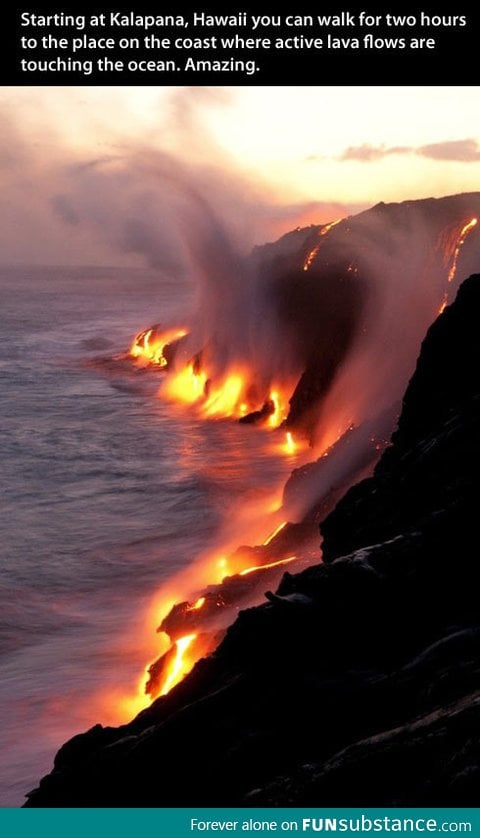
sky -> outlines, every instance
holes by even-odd
[[[187,221],[196,222],[187,205],[195,202],[198,216],[208,206],[226,224],[235,242],[244,248],[274,238],[296,226],[330,221],[378,203],[480,190],[480,87],[292,87],[162,88],[148,87],[0,88],[0,117],[3,125],[0,141],[0,263],[151,265],[169,270],[174,264]]]

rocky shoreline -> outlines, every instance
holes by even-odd
[[[276,593],[269,593],[265,605],[243,611],[214,653],[197,664],[190,676],[128,724],[118,728],[95,727],[65,744],[56,756],[54,769],[29,796],[26,807],[315,806],[477,806],[480,774],[480,618],[477,589],[477,487],[480,470],[479,424],[480,420],[480,274],[465,280],[456,299],[430,327],[405,396],[398,428],[371,476],[351,489],[322,524],[324,562],[295,575],[285,574]]]

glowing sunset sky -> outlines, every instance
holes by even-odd
[[[236,233],[248,243],[273,238],[299,223],[323,222],[376,203],[480,190],[479,87],[361,88],[308,87],[250,88],[3,88],[0,92],[0,113],[5,127],[0,140],[0,209],[3,221],[0,233],[1,262],[145,264],[138,237],[126,241],[121,232],[122,215],[134,213],[139,225],[147,223],[149,237],[157,235],[153,219],[171,211],[168,202],[161,203],[162,186],[157,163],[161,153],[163,172],[167,155],[173,171],[177,162],[187,171],[203,171],[199,191],[215,193],[216,210],[235,216]]]

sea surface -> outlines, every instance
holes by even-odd
[[[1,467],[0,564],[0,806],[20,806],[26,794],[51,767],[55,752],[66,739],[96,723],[117,723],[128,718],[121,696],[133,689],[145,666],[145,616],[156,590],[214,543],[226,517],[231,517],[240,499],[262,497],[283,482],[289,469],[265,444],[265,435],[230,421],[203,421],[157,396],[162,373],[108,360],[127,349],[135,333],[155,322],[183,325],[194,301],[192,287],[163,280],[148,270],[116,268],[0,268],[0,461]]]

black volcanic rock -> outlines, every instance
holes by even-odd
[[[306,272],[301,268],[280,276],[275,282],[273,296],[278,302],[278,315],[285,326],[289,323],[295,323],[295,355],[302,359],[303,371],[292,395],[286,427],[292,429],[300,428],[308,438],[312,437],[320,409],[321,401],[328,391],[339,368],[347,353],[360,326],[362,312],[368,289],[367,279],[348,272],[348,263],[343,256],[340,262],[335,251],[335,264],[323,264],[317,268],[315,264]]]
[[[384,389],[396,382],[400,386],[391,401],[397,401],[401,396],[413,369],[421,340],[448,287],[450,301],[454,287],[447,280],[462,226],[480,214],[480,193],[465,193],[443,198],[379,204],[363,212],[328,225],[316,225],[287,234],[274,244],[258,248],[256,254],[263,280],[269,288],[268,299],[273,300],[282,338],[298,365],[298,380],[291,397],[286,427],[304,436],[314,444],[323,414],[324,404],[342,367],[361,344],[364,336],[371,333],[385,317],[381,346],[383,352],[394,357],[402,343],[406,358],[404,366],[393,371],[391,381],[386,380]],[[466,238],[455,256],[458,279],[478,270],[478,238],[480,229],[477,225]],[[386,288],[394,292],[385,296]]]
[[[480,470],[480,329],[480,275],[465,281],[456,300],[430,328],[405,397],[398,429],[371,477],[350,490],[322,525],[326,563],[283,578],[278,591],[265,605],[242,612],[215,653],[198,664],[188,678],[129,724],[117,729],[96,727],[66,744],[59,753],[53,771],[29,797],[29,807],[88,806],[374,806],[478,806],[480,751],[480,618],[477,588],[477,487]]]
[[[443,520],[463,513],[466,502],[473,499],[472,489],[478,480],[480,449],[475,440],[475,430],[478,426],[480,379],[480,346],[478,324],[480,305],[480,289],[477,277],[472,277],[461,286],[455,305],[448,307],[431,327],[423,344],[416,372],[408,386],[398,427],[392,438],[392,444],[380,461],[372,478],[354,487],[323,525],[325,562],[359,548],[403,533],[422,523],[423,527],[434,523],[435,515]],[[451,529],[444,523],[445,536],[458,545],[465,542],[462,531],[457,528]]]

